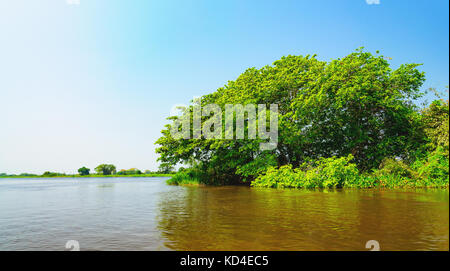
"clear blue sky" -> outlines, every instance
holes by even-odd
[[[82,166],[93,168],[100,163],[114,163],[119,169],[135,167],[153,170],[157,168],[154,142],[157,139],[173,104],[187,104],[193,97],[212,92],[250,67],[261,67],[289,54],[318,54],[319,59],[328,60],[345,56],[362,45],[370,51],[380,50],[383,55],[391,57],[394,67],[404,63],[421,63],[427,79],[424,88],[435,87],[442,90],[449,84],[449,8],[447,0],[378,0],[379,4],[368,4],[366,0],[270,1],[149,1],[78,0],[74,0],[0,1],[0,172],[15,173],[27,172],[40,173],[46,170],[72,173]]]

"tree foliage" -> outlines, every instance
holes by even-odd
[[[101,164],[95,168],[95,172],[96,170],[97,174],[108,175],[115,174],[116,172],[116,167],[114,165],[110,164]]]
[[[83,176],[91,174],[90,173],[90,169],[83,166],[83,167],[78,169],[78,173]]]
[[[116,173],[119,175],[138,175],[142,174],[142,171],[136,168],[130,168],[132,169],[124,170],[126,169],[122,169]]]
[[[449,101],[439,100],[431,102],[430,106],[423,110],[424,126],[426,134],[430,142],[429,149],[435,149],[441,146],[448,158],[449,144]]]
[[[213,103],[219,105],[223,111],[226,104],[278,104],[279,112],[279,140],[276,150],[261,151],[259,147],[260,140],[174,139],[170,133],[171,124],[166,126],[157,142],[159,146],[156,151],[160,155],[159,160],[163,163],[174,165],[180,163],[190,165],[199,169],[202,173],[201,180],[206,183],[223,184],[239,183],[254,179],[269,168],[290,165],[295,169],[307,161],[338,157],[353,156],[352,161],[360,172],[368,172],[379,167],[385,157],[396,157],[406,160],[411,156],[411,152],[427,142],[420,132],[421,115],[414,101],[422,95],[420,88],[424,81],[424,73],[418,70],[418,64],[405,64],[393,70],[388,61],[381,55],[374,55],[360,48],[347,56],[328,62],[319,60],[315,56],[286,56],[261,69],[249,68],[234,81],[230,81],[223,87],[208,95],[202,96],[199,102],[202,106]],[[168,118],[176,121],[177,116]],[[191,106],[186,112],[193,111]]]
[[[320,158],[319,160],[312,162],[307,162],[294,170],[291,165],[285,165],[278,168],[271,168],[265,173],[256,178],[255,182],[252,182],[252,186],[259,187],[288,188],[341,188],[345,186],[350,186],[358,180],[359,172],[355,163],[351,163],[353,157],[351,154],[346,157],[340,157]]]
[[[159,166],[158,171],[159,173],[168,174],[174,172],[174,166],[169,163],[163,163]]]

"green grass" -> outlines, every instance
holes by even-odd
[[[176,185],[193,186],[197,186],[201,185],[199,178],[191,176],[192,175],[185,172],[179,172],[166,181],[168,185]]]
[[[161,174],[153,173],[151,174],[144,174],[124,175],[115,174],[113,175],[100,175],[96,174],[84,175],[73,174],[52,176],[45,176],[41,175],[33,176],[22,176],[18,175],[6,176],[0,176],[0,178],[95,178],[101,178],[122,177],[170,177],[175,175],[173,174]]]

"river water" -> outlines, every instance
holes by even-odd
[[[449,250],[449,190],[341,190],[327,191],[256,189],[247,187],[187,187],[169,186],[165,184],[166,178],[41,178],[37,179],[0,179],[0,250],[66,250],[66,241],[77,240],[81,250],[366,250],[366,241],[377,240],[381,250]]]

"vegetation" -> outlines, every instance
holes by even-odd
[[[432,154],[425,160],[418,160],[411,166],[407,165],[404,161],[391,158],[387,158],[381,163],[380,168],[375,170],[370,174],[360,172],[355,163],[350,163],[353,159],[352,155],[345,157],[340,157],[322,158],[318,161],[313,163],[306,163],[297,169],[292,169],[292,165],[286,165],[279,168],[271,168],[265,173],[252,182],[252,186],[259,187],[290,188],[331,188],[354,187],[364,188],[383,187],[387,188],[408,187],[443,187],[448,186],[449,180],[448,158],[443,155],[442,150]]]
[[[359,174],[356,164],[349,162],[354,158],[351,154],[347,157],[341,157],[321,158],[316,161],[306,162],[294,170],[291,165],[285,165],[278,168],[270,167],[266,173],[258,177],[252,184],[252,186],[282,188],[331,188],[349,186],[357,182]]]
[[[21,174],[17,175],[13,174],[10,174],[0,175],[0,178],[81,178],[79,177],[92,178],[115,177],[125,177],[124,175],[120,175],[116,174],[112,175],[106,175],[92,174],[88,175],[70,174],[59,173],[56,175],[47,175],[27,174],[25,175]],[[167,174],[161,173],[147,173],[149,174],[129,175],[125,176],[128,177],[170,177],[174,176],[174,173]]]
[[[167,172],[154,171],[146,170],[143,174],[141,170],[134,168],[127,170],[123,169],[116,173],[115,170],[116,167],[113,165],[109,165],[103,164],[96,167],[97,174],[90,174],[90,169],[85,167],[78,169],[78,174],[70,174],[53,172],[47,171],[40,175],[35,174],[23,173],[18,175],[2,173],[0,174],[0,178],[22,178],[31,177],[40,178],[63,177],[124,177],[122,176],[131,177],[164,177],[173,176],[174,172],[173,171]]]
[[[116,167],[114,165],[110,164],[101,164],[95,168],[95,171],[98,173],[96,174],[107,175],[115,174],[116,172]]]
[[[90,173],[90,169],[85,167],[81,167],[83,168],[78,169],[78,173],[82,176],[89,175]]]
[[[174,172],[174,168],[171,164],[167,163],[162,163],[159,167],[159,172],[168,174],[169,173]]]
[[[142,174],[141,170],[134,168],[132,168],[128,170],[123,169],[118,172],[117,171],[117,175],[138,175]]]
[[[47,172],[45,172],[41,175],[44,177],[56,177],[63,176],[66,174],[62,173],[60,173],[45,171]]]
[[[26,173],[21,173],[20,176],[23,177],[33,177],[38,176],[36,174]]]
[[[260,69],[250,68],[233,81],[214,92],[201,98],[198,103],[203,106],[214,103],[224,109],[226,104],[279,104],[279,131],[277,148],[273,150],[260,150],[259,143],[264,141],[245,139],[240,140],[186,139],[175,139],[170,133],[172,123],[166,126],[157,142],[159,146],[156,151],[162,164],[173,166],[181,164],[190,166],[190,174],[183,171],[174,176],[168,183],[181,184],[186,180],[206,184],[239,184],[243,183],[267,187],[353,187],[448,186],[448,101],[439,100],[422,110],[415,104],[424,93],[420,89],[425,79],[425,74],[417,69],[420,64],[405,64],[396,69],[392,69],[387,59],[378,53],[374,55],[359,49],[347,56],[330,62],[320,61],[314,56],[288,56]],[[248,134],[248,123],[245,123],[245,134]],[[168,119],[175,121],[179,118],[175,116]],[[194,110],[192,105],[185,112]]]
[[[167,180],[167,183],[173,185],[190,185],[197,186],[201,184],[200,178],[198,170],[194,168],[190,169],[188,169],[184,170],[184,169],[176,173],[171,179]]]

